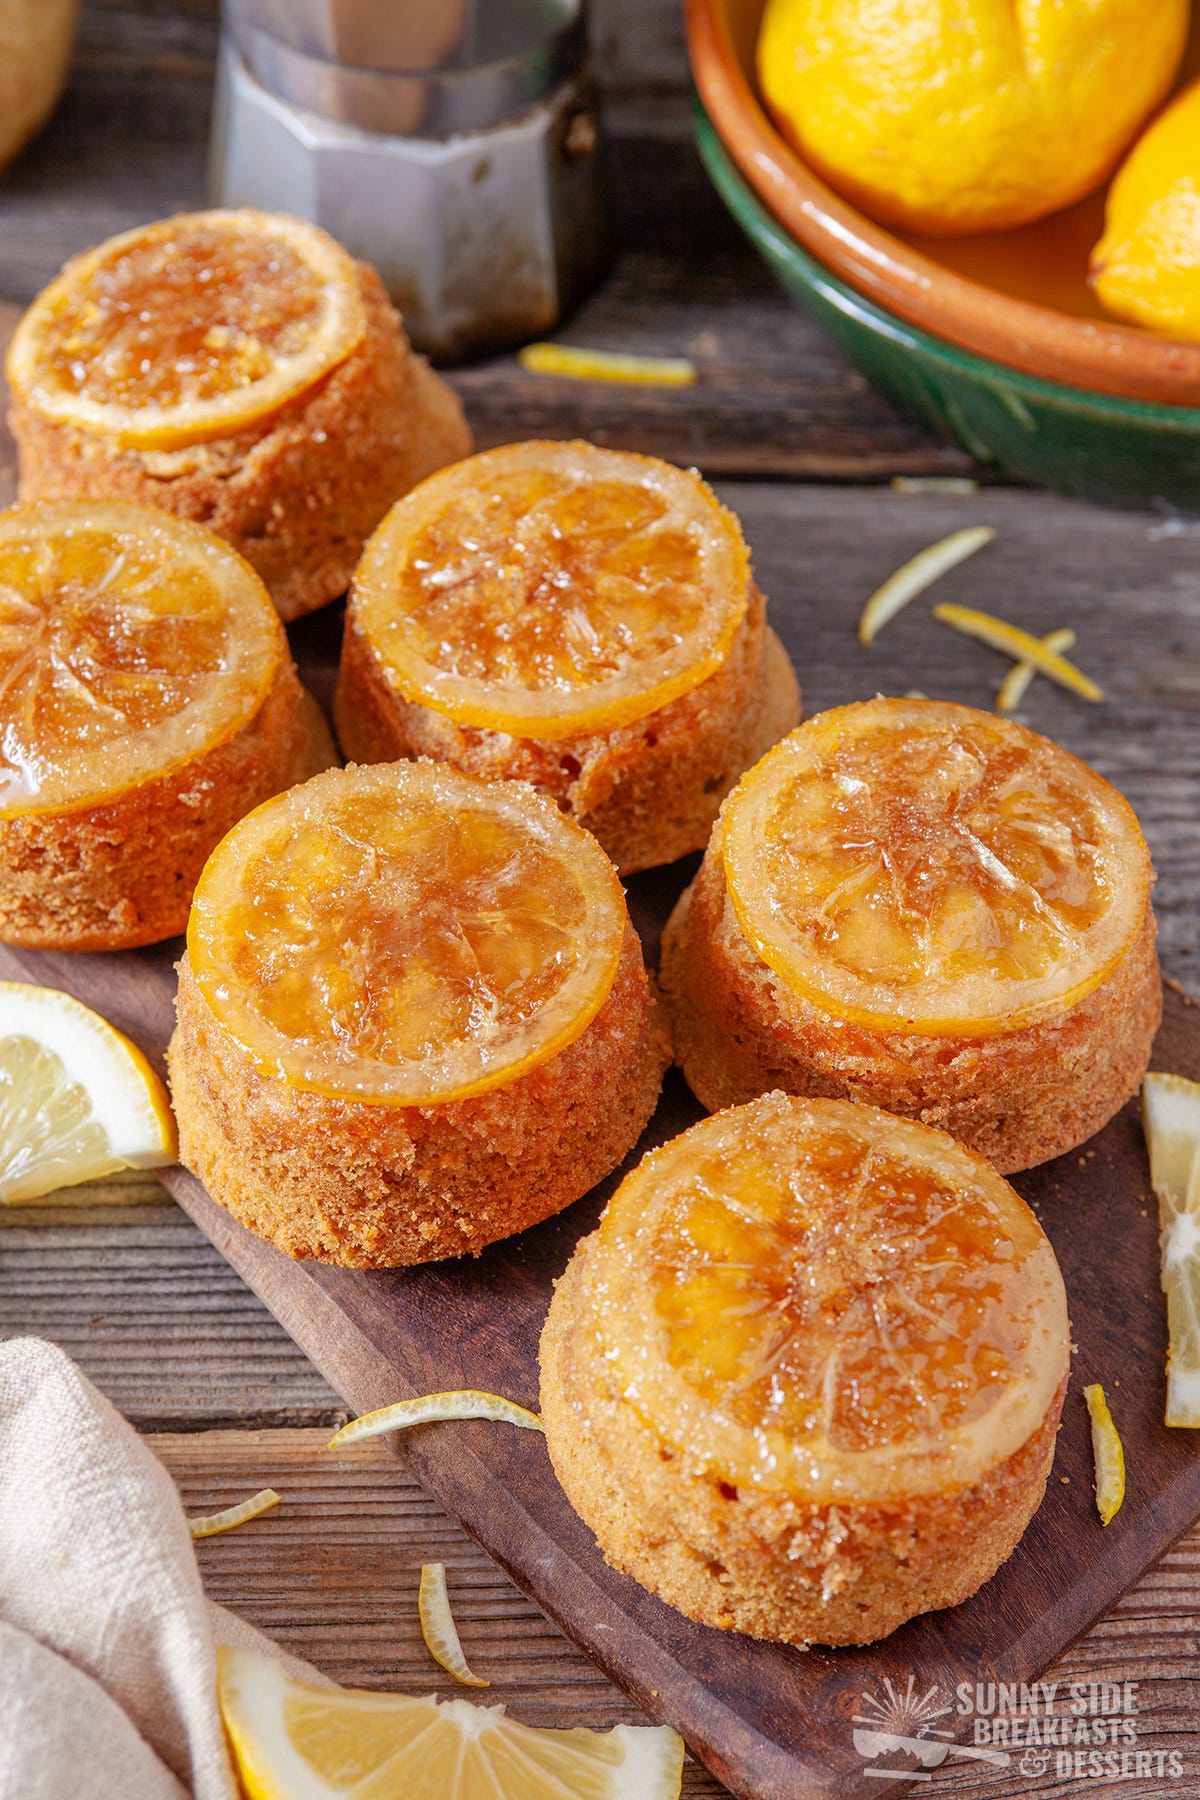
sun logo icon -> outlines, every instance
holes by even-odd
[[[931,1771],[953,1756],[1007,1765],[1007,1753],[953,1744],[953,1732],[937,1724],[952,1713],[941,1688],[934,1684],[922,1692],[911,1674],[902,1690],[885,1677],[882,1697],[867,1691],[861,1695],[861,1712],[853,1716],[855,1749],[868,1765],[891,1753],[905,1753],[918,1759],[920,1769],[865,1766],[863,1774],[880,1779],[909,1782],[932,1779]]]

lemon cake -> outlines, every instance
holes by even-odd
[[[250,1228],[292,1255],[360,1266],[408,1265],[478,1250],[559,1210],[584,1194],[629,1153],[653,1111],[670,1053],[616,872],[594,839],[523,783],[489,783],[425,761],[333,770],[259,808],[233,830],[211,858],[196,893],[178,988],[178,1023],[168,1058],[184,1163]]]
[[[192,892],[208,854],[236,820],[259,802],[337,761],[333,742],[318,708],[297,679],[284,632],[261,580],[240,556],[207,530],[138,505],[65,501],[22,505],[0,514],[0,940],[36,948],[109,951],[159,941],[185,929]]]
[[[789,660],[767,622],[738,524],[697,475],[648,457],[603,450],[589,444],[531,441],[487,452],[432,477],[393,508],[368,545],[352,588],[334,716],[343,753],[362,762],[425,755],[486,778],[529,780],[596,835],[623,874],[670,861],[704,845],[722,798],[742,771],[797,722],[800,699]]]
[[[938,1131],[858,1104],[770,1094],[707,1119],[643,1159],[616,1190],[595,1233],[581,1242],[555,1292],[543,1334],[541,1403],[549,1450],[560,1484],[610,1562],[695,1621],[797,1645],[870,1643],[916,1614],[959,1603],[990,1577],[1016,1546],[1044,1491],[1069,1369],[1068,1308],[1056,1259],[1032,1212],[986,1161]]]
[[[395,499],[433,470],[470,452],[470,438],[457,397],[412,351],[375,271],[352,260],[324,231],[295,219],[244,209],[177,216],[121,235],[72,261],[33,303],[16,329],[7,361],[22,499],[81,497],[145,502],[207,526],[231,543],[259,571],[285,621],[344,593],[365,540]]]
[[[859,1100],[942,1127],[1007,1173],[1042,1162],[1088,1139],[1137,1091],[1162,1012],[1148,850],[1129,803],[1091,769],[1048,740],[1013,722],[954,704],[878,699],[818,714],[749,771],[725,804],[700,871],[667,923],[661,970],[680,1060],[692,1090],[711,1111],[772,1089]]]

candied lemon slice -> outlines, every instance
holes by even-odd
[[[206,530],[149,508],[121,503],[54,501],[18,506],[0,514],[0,817],[107,799],[151,776],[161,776],[237,733],[264,700],[286,654],[286,639],[263,584],[240,556]]]
[[[794,990],[845,1020],[896,1031],[985,1036],[1030,1023],[1077,1002],[1106,978],[1142,928],[1151,880],[1149,854],[1129,803],[1098,775],[1051,742],[1009,720],[944,702],[879,700],[820,714],[783,741],[744,777],[727,804],[716,835],[737,920],[762,959]]]
[[[777,1093],[710,1117],[642,1160],[611,1199],[589,1258],[598,1335],[617,1389],[659,1437],[735,1482],[819,1503],[851,1497],[866,1503],[970,1485],[1020,1448],[1041,1425],[1067,1369],[1066,1296],[1053,1252],[1031,1211],[989,1165],[939,1131],[848,1102],[803,1100]]]
[[[547,1059],[584,1031],[612,989],[626,928],[625,898],[615,871],[594,838],[522,783],[487,783],[431,763],[396,763],[329,772],[262,805],[231,831],[207,863],[196,892],[188,932],[188,954],[197,985],[215,1015],[264,1073],[330,1096],[418,1106],[484,1092]]]
[[[348,356],[364,334],[366,319],[355,263],[326,233],[296,218],[243,209],[180,215],[119,235],[68,263],[22,317],[8,352],[6,371],[14,394],[50,418],[100,433],[128,447],[169,449],[229,434],[261,420],[317,382]]]
[[[419,1617],[424,1641],[431,1655],[439,1665],[464,1685],[478,1687],[490,1686],[490,1680],[475,1675],[469,1666],[462,1648],[448,1595],[444,1564],[438,1563],[422,1564],[418,1597]]]
[[[1149,1073],[1142,1088],[1144,1125],[1150,1159],[1151,1180],[1159,1200],[1161,1280],[1167,1299],[1169,1345],[1165,1421],[1171,1427],[1200,1427],[1200,1084],[1176,1074]]]
[[[544,739],[609,728],[650,714],[711,676],[729,652],[747,611],[750,563],[738,525],[698,476],[652,458],[606,451],[588,444],[534,441],[487,452],[433,475],[395,506],[370,540],[355,577],[351,612],[391,682],[403,695],[462,724]]]
[[[218,1649],[218,1691],[222,1714],[248,1800],[396,1800],[572,1800],[676,1800],[681,1786],[683,1743],[668,1728],[620,1726],[610,1731],[532,1729],[506,1717],[502,1706],[482,1707],[460,1698],[445,1701],[319,1685],[294,1679],[272,1658],[224,1646]]]
[[[173,1162],[177,1154],[175,1124],[164,1086],[139,1049],[97,1014],[65,992],[29,984],[0,982],[0,1204],[31,1201],[59,1188],[101,1178],[125,1167],[156,1168]]]

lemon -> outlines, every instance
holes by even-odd
[[[948,235],[1005,228],[1033,220],[1078,200],[1101,182],[1169,88],[1184,48],[1189,8],[1182,0],[987,0],[768,0],[757,53],[762,91],[782,130],[810,164],[876,218],[918,231]]]
[[[1185,339],[1200,339],[1200,80],[1181,93],[1142,136],[1120,169],[1109,192],[1104,233],[1091,256],[1091,279],[1095,293],[1106,309],[1118,317]]]
[[[1169,1340],[1165,1421],[1168,1426],[1200,1427],[1200,1083],[1173,1074],[1149,1073],[1143,1086],[1143,1113],[1152,1181],[1158,1197],[1160,1212],[1161,1282],[1167,1298]]]
[[[248,1800],[414,1800],[599,1800],[671,1800],[681,1792],[682,1743],[673,1730],[623,1726],[609,1732],[534,1730],[507,1718],[502,1707],[478,1707],[460,1698],[445,1702],[310,1684],[291,1678],[279,1663],[255,1653],[223,1647],[218,1652],[218,1699]]]
[[[0,1203],[11,1204],[35,1199],[60,1187],[98,1179],[125,1167],[154,1168],[174,1162],[177,1152],[175,1126],[164,1085],[137,1047],[98,1015],[64,992],[32,985],[0,982]]]

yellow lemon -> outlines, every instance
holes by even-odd
[[[768,0],[757,53],[762,91],[781,128],[809,163],[865,210],[883,221],[930,234],[952,235],[1017,226],[1072,203],[1100,184],[1170,86],[1184,48],[1190,11],[1185,0],[961,0]]]
[[[1113,183],[1108,200],[1104,233],[1091,258],[1091,282],[1101,303],[1116,316],[1181,338],[1200,339],[1200,80],[1185,89],[1157,119],[1132,150]]]

